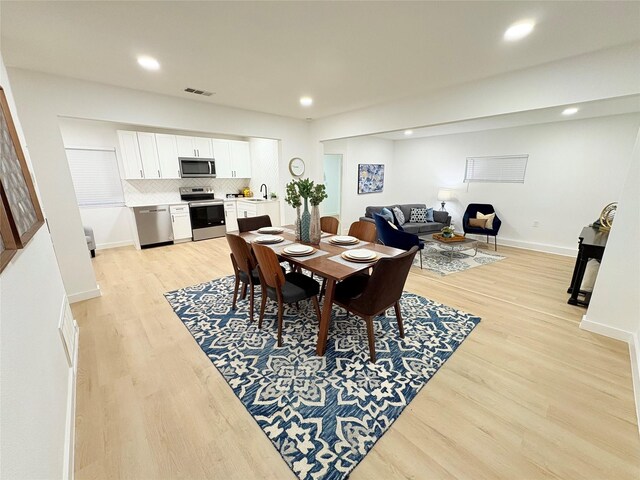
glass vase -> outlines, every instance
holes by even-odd
[[[304,209],[301,216],[301,241],[305,243],[310,243],[310,235],[311,215],[309,211],[308,204],[308,199],[304,198]]]
[[[312,205],[311,210],[310,240],[310,243],[315,244],[319,244],[321,237],[321,232],[320,217],[319,206]]]

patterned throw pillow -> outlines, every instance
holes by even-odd
[[[411,208],[410,213],[410,223],[426,223],[427,221],[427,209],[425,208]]]
[[[393,214],[394,214],[397,221],[400,226],[404,225],[406,221],[404,214],[400,208],[398,207],[393,207]]]

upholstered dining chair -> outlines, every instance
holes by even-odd
[[[463,230],[466,237],[466,233],[481,235],[486,235],[488,244],[490,235],[494,237],[494,247],[497,252],[497,236],[502,222],[498,217],[492,204],[477,204],[473,203],[468,205],[463,216]],[[479,212],[485,215],[496,214],[493,220],[491,229],[471,225],[470,219],[476,219]]]
[[[240,233],[251,231],[254,231],[260,228],[267,227],[271,227],[272,223],[270,217],[267,215],[262,215],[262,216],[242,218],[237,218],[238,228]]]
[[[394,306],[399,332],[399,336],[404,339],[404,329],[400,306],[400,300],[405,283],[414,258],[418,250],[418,246],[413,246],[410,250],[394,257],[380,258],[374,266],[372,275],[354,275],[337,284],[333,303],[365,319],[368,337],[370,357],[372,363],[376,363],[375,336],[373,322],[374,317]]]
[[[278,306],[278,325],[277,344],[279,348],[282,344],[283,314],[283,307],[285,303],[296,303],[302,300],[311,299],[313,303],[319,323],[321,317],[317,295],[320,289],[319,282],[299,272],[284,273],[273,250],[269,247],[263,245],[253,244],[253,248],[258,264],[258,270],[262,287],[262,296],[258,328],[262,327],[267,298],[277,302]]]
[[[417,235],[392,227],[386,219],[380,215],[374,213],[374,220],[377,228],[378,236],[378,240],[384,245],[405,250],[409,250],[415,246],[421,251],[425,248],[425,242],[418,237]],[[423,269],[423,263],[422,254],[420,251],[420,268]]]
[[[334,217],[330,216],[325,216],[320,218],[321,231],[327,233],[334,234],[334,235],[338,233],[339,223],[338,219]]]
[[[250,320],[253,321],[254,303],[254,294],[255,286],[260,284],[259,274],[257,268],[257,263],[249,244],[241,237],[237,235],[227,233],[226,237],[231,250],[230,256],[234,271],[235,277],[235,282],[232,309],[236,310],[237,297],[241,282],[242,288],[241,298],[244,299],[247,291],[247,286],[249,286]]]
[[[360,240],[367,242],[376,243],[377,239],[376,225],[374,223],[363,221],[357,221],[352,223],[349,230],[349,235],[357,238]]]

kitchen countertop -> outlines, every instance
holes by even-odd
[[[262,199],[259,201],[252,200],[252,198],[258,198],[256,197],[251,197],[247,198],[243,197],[234,198],[216,197],[215,200],[223,200],[227,202],[247,201],[252,204],[258,204],[278,202],[280,199],[268,199],[266,200]],[[134,202],[124,204],[129,208],[144,207],[158,205],[175,205],[188,204],[190,201],[178,200],[177,201],[169,202],[134,203]]]

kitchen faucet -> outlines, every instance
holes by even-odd
[[[266,184],[263,183],[260,188],[261,193],[262,193],[262,189],[264,186],[264,193],[263,198],[266,199],[268,198],[267,192],[267,188]]]

